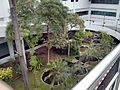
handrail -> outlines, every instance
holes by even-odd
[[[110,67],[111,66],[115,63],[120,56],[120,43],[117,47],[116,45],[116,48],[109,53],[111,54],[109,54],[96,66],[93,70],[89,72],[89,74],[85,77],[77,84],[71,89],[74,90],[95,90],[95,88],[103,77],[107,71]]]

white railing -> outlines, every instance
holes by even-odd
[[[111,53],[107,55],[94,69],[84,78],[76,85],[71,89],[74,90],[95,90],[99,87],[96,87],[100,84],[101,80],[105,79],[103,78],[110,69],[115,63],[119,58],[120,60],[120,44],[111,52],[109,52]],[[120,75],[119,71],[118,74]]]

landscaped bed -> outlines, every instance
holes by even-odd
[[[34,64],[32,67],[30,60],[31,60],[31,57],[30,53],[26,53],[27,61],[27,65],[29,70],[29,74],[30,86],[31,90],[51,90],[49,89],[57,90],[61,90],[70,89],[76,84],[90,72],[104,57],[106,55],[111,51],[116,44],[114,46],[108,39],[108,42],[106,44],[107,39],[112,38],[105,36],[108,38],[102,39],[101,40],[101,36],[102,34],[94,32],[91,33],[93,34],[88,37],[83,38],[81,43],[74,42],[77,36],[73,36],[70,43],[71,43],[71,47],[70,56],[67,56],[67,46],[61,49],[60,48],[58,49],[54,47],[53,46],[50,50],[50,63],[47,65],[48,54],[47,51],[48,50],[46,46],[41,47],[36,50],[35,49],[34,55],[36,56],[35,59],[37,59],[38,64],[35,65],[38,67],[34,68]],[[3,79],[4,80],[16,90],[24,90],[24,84],[22,79],[21,70],[18,61],[17,57],[15,62],[11,59],[9,63],[3,65],[0,67],[12,67],[13,74],[8,74],[7,78]],[[103,34],[104,36],[107,34]],[[105,46],[105,50],[103,49]],[[11,77],[8,75],[12,75]],[[106,43],[103,45],[101,44]],[[79,32],[80,31],[76,32],[79,33]],[[103,52],[106,51],[108,52]],[[108,48],[107,46],[108,44]]]

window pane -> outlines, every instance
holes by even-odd
[[[110,12],[98,11],[91,11],[91,14],[94,15],[100,15],[107,16],[111,16],[116,17],[116,13],[114,12]]]
[[[91,3],[104,4],[119,4],[119,0],[91,0]]]

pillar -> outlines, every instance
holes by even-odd
[[[14,52],[13,43],[11,42],[7,42],[9,50],[10,56],[12,58],[14,58]]]

